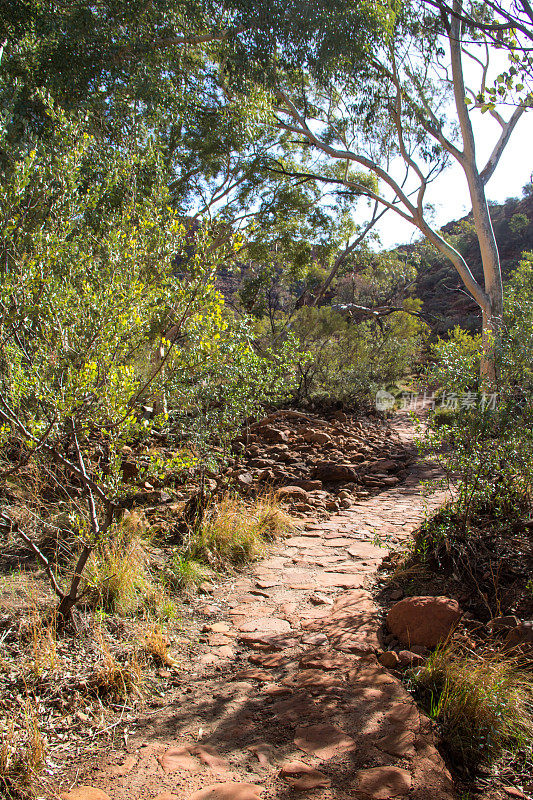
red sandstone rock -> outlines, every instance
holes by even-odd
[[[387,625],[392,634],[401,642],[407,646],[418,645],[429,647],[435,647],[449,636],[461,616],[461,611],[457,601],[446,597],[408,597],[396,603],[387,614]]]
[[[189,800],[258,800],[260,793],[264,790],[263,787],[253,784],[241,782],[228,782],[226,783],[218,783],[195,792],[190,796]]]
[[[293,788],[297,790],[302,790],[313,789],[321,787],[328,787],[330,784],[330,780],[325,774],[302,762],[294,761],[283,765],[279,775]]]
[[[388,800],[391,798],[408,794],[411,787],[411,778],[410,773],[403,769],[390,766],[385,766],[363,770],[360,770],[357,774],[357,781],[356,790],[361,793],[376,800]]]
[[[97,788],[88,786],[79,786],[70,791],[71,792],[61,794],[62,800],[111,800],[110,796],[105,792]]]

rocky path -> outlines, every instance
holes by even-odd
[[[267,558],[250,567],[249,573],[219,587],[201,609],[206,618],[204,650],[183,677],[170,706],[167,699],[141,719],[132,738],[125,737],[122,749],[109,752],[103,762],[81,771],[75,788],[62,795],[70,800],[266,800],[300,797],[316,800],[345,800],[350,797],[385,799],[407,796],[421,800],[449,800],[456,797],[450,776],[435,746],[430,723],[420,712],[400,682],[376,658],[384,644],[379,640],[380,615],[369,590],[377,579],[377,567],[390,548],[400,546],[419,525],[427,510],[443,502],[440,494],[424,497],[419,484],[434,474],[430,464],[414,463],[404,483],[330,517],[327,522],[308,520],[302,530],[277,544]],[[394,424],[405,444],[413,437],[408,423],[401,420]]]

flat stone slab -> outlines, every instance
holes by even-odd
[[[351,574],[325,572],[318,575],[317,578],[318,584],[325,587],[332,586],[342,588],[357,588],[362,586],[365,580],[365,576],[360,574]]]
[[[331,781],[325,774],[302,762],[297,761],[293,761],[283,765],[280,772],[280,777],[288,783],[293,789],[301,791],[319,788],[324,788],[330,786]]]
[[[327,760],[336,756],[354,749],[355,745],[355,741],[336,725],[328,723],[323,723],[314,725],[298,727],[295,732],[294,744],[303,751],[324,760]]]
[[[264,791],[264,787],[255,784],[240,782],[229,782],[227,783],[218,783],[199,790],[190,795],[189,800],[258,800],[262,791]]]
[[[364,770],[360,770],[357,774],[356,791],[374,800],[388,800],[392,798],[405,795],[409,793],[411,786],[411,774],[406,770],[392,766],[384,766]]]
[[[288,633],[291,629],[290,623],[286,620],[280,619],[276,617],[260,617],[258,618],[245,620],[237,625],[239,631],[246,632],[253,632],[258,631],[268,633]]]

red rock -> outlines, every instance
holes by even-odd
[[[354,749],[355,741],[336,725],[327,723],[322,723],[314,725],[298,727],[295,732],[294,742],[298,748],[311,755],[327,760],[337,755]]]
[[[388,800],[391,798],[408,794],[411,787],[411,776],[409,772],[401,768],[389,766],[383,766],[369,769],[361,770],[357,773],[357,779],[356,790],[361,793],[376,800]]]
[[[388,754],[396,756],[400,758],[414,756],[414,747],[415,735],[412,731],[400,729],[382,738],[376,742],[376,746]]]
[[[387,625],[392,634],[406,646],[419,645],[429,647],[434,647],[446,640],[461,617],[461,611],[457,601],[446,597],[408,597],[396,603],[389,611],[387,615]]]
[[[276,495],[279,500],[298,500],[303,502],[307,501],[308,497],[307,492],[303,488],[293,485],[283,487],[277,491]]]
[[[280,684],[273,683],[269,684],[262,689],[263,693],[269,696],[275,697],[284,695],[292,693],[291,687],[284,686]]]
[[[289,438],[286,432],[272,426],[265,425],[256,431],[262,438],[268,441],[279,443],[286,443]]]
[[[402,650],[398,652],[399,666],[403,668],[413,668],[419,666],[423,666],[427,660],[423,656],[416,653],[412,651],[406,650]]]
[[[282,653],[271,653],[269,654],[254,654],[249,657],[249,661],[254,664],[270,669],[275,669],[283,666],[288,661],[287,657]]]
[[[255,680],[261,682],[267,682],[271,681],[271,675],[265,670],[252,668],[241,671],[234,676],[236,680],[241,681]]]
[[[344,463],[339,463],[331,461],[324,461],[316,464],[314,471],[313,477],[327,483],[356,481],[357,477],[357,473],[353,465]]]
[[[322,445],[331,442],[332,440],[330,435],[324,432],[314,430],[310,430],[304,433],[303,438],[305,442],[318,444]]]
[[[95,787],[85,786],[79,786],[66,793],[61,794],[62,800],[111,800],[110,796],[105,792]]]
[[[250,752],[254,754],[258,761],[260,765],[264,766],[268,766],[272,758],[272,753],[273,749],[271,745],[265,742],[261,742],[248,746],[247,748]]]
[[[228,782],[226,783],[218,783],[195,792],[190,796],[189,800],[257,800],[264,788],[255,784],[240,782]]]
[[[348,669],[353,666],[353,661],[346,657],[334,653],[324,652],[311,652],[306,654],[300,659],[299,664],[300,668],[315,670],[326,670]]]
[[[325,573],[325,572],[318,575],[318,581],[321,586],[327,587],[331,586],[343,588],[356,588],[363,585],[365,578],[362,574]]]
[[[211,745],[197,745],[190,748],[190,752],[194,755],[198,757],[200,761],[214,771],[225,770],[228,768],[228,763]]]
[[[379,662],[384,666],[391,669],[398,667],[399,663],[399,659],[397,654],[393,651],[383,651],[378,657]]]
[[[299,487],[303,489],[307,492],[316,491],[320,491],[322,488],[322,482],[319,480],[307,480],[303,479],[294,481],[294,485]],[[310,521],[308,519],[308,524]]]
[[[510,649],[525,644],[530,645],[533,641],[533,621],[523,621],[516,627],[508,632],[504,641],[504,649]]]
[[[274,617],[259,617],[246,620],[240,623],[237,627],[242,632],[254,632],[256,631],[268,633],[288,633],[291,629],[291,625],[285,620]]]
[[[304,790],[330,786],[331,780],[323,773],[302,762],[294,761],[283,765],[279,774],[291,787],[297,790]]]
[[[196,772],[200,770],[199,762],[192,756],[188,745],[168,749],[163,755],[157,758],[164,772],[167,774],[180,770],[185,770],[191,772]]]

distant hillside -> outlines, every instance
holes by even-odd
[[[451,263],[423,241],[412,245],[401,246],[396,250],[412,255],[419,262],[416,295],[423,300],[423,311],[435,317],[428,321],[439,334],[458,324],[469,329],[479,329],[480,313],[476,304],[464,291],[462,283]],[[501,205],[491,205],[490,212],[499,248],[504,281],[517,265],[523,252],[533,250],[533,188],[530,184],[527,194],[522,198],[511,198]],[[452,238],[452,242],[465,258],[476,278],[482,280],[481,254],[472,224],[472,214],[443,226],[442,231]]]

